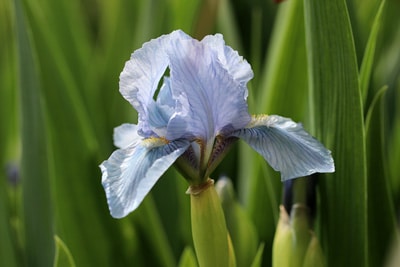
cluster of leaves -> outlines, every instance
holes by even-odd
[[[314,227],[323,249],[329,266],[381,266],[385,261],[396,231],[396,209],[400,204],[400,52],[399,3],[394,0],[379,1],[345,0],[288,0],[278,5],[272,1],[213,1],[155,0],[149,1],[61,0],[0,0],[0,266],[178,266],[196,266],[190,231],[189,197],[184,194],[187,184],[175,170],[169,170],[155,187],[139,209],[125,219],[115,220],[110,217],[100,179],[99,163],[110,155],[112,148],[112,129],[124,122],[136,122],[135,112],[118,93],[118,76],[131,52],[150,39],[179,28],[198,38],[210,33],[222,32],[227,44],[238,50],[252,64],[255,76],[249,87],[249,106],[253,113],[273,113],[299,120],[332,151],[337,173],[319,176],[317,215]],[[213,179],[224,174],[233,179],[237,197],[230,197],[223,205],[239,266],[246,266],[256,258],[257,265],[270,266],[272,242],[278,218],[282,191],[279,175],[271,170],[263,159],[246,146],[239,144],[213,174]]]

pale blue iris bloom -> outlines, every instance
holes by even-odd
[[[223,157],[229,146],[240,137],[265,158],[274,169],[281,172],[282,180],[309,175],[316,172],[334,172],[334,164],[330,152],[319,142],[311,136],[298,124],[287,118],[274,115],[262,115],[253,117],[249,114],[246,99],[248,95],[246,84],[254,76],[250,65],[231,48],[225,45],[222,35],[207,36],[200,42],[180,31],[175,31],[170,34],[164,35],[145,44],[131,55],[120,76],[120,92],[138,112],[138,124],[123,124],[114,130],[114,143],[119,149],[100,165],[102,172],[102,180],[112,217],[121,218],[136,209],[163,173],[174,163],[192,185],[200,184],[205,181]],[[158,85],[163,76],[162,85]]]

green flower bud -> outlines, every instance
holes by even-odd
[[[250,266],[256,255],[258,247],[258,242],[259,242],[256,229],[252,222],[242,207],[236,199],[233,185],[230,179],[226,177],[222,177],[217,182],[215,187],[221,201],[227,225],[228,230],[232,239],[233,246],[235,250],[236,261],[238,266]]]
[[[310,229],[309,216],[309,212],[307,207],[300,204],[294,204],[292,207],[290,218],[283,206],[280,207],[280,216],[273,244],[273,267],[300,267],[325,266],[324,257],[320,246],[318,240],[315,235]]]
[[[322,267],[326,266],[325,259],[319,242],[316,236],[312,232],[312,236],[305,256],[304,261],[303,267]]]

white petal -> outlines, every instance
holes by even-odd
[[[327,173],[334,172],[334,163],[330,151],[326,149],[323,145],[304,130],[301,124],[296,123],[289,119],[274,115],[255,118],[247,128],[236,131],[233,135],[241,138],[249,144],[254,149],[263,156],[276,171],[280,171],[282,180],[287,180],[292,178],[304,176],[318,172]]]
[[[112,216],[116,218],[121,218],[136,209],[160,177],[175,161],[186,150],[189,145],[189,141],[176,141],[162,145],[164,141],[160,139],[146,139],[141,142],[137,142],[127,148],[116,150],[109,158],[100,165],[102,172],[102,183],[105,190],[110,211]]]
[[[137,133],[138,129],[137,125],[133,124],[123,124],[113,129],[114,133],[113,137],[114,141],[114,145],[119,148],[125,148],[142,139],[142,137]]]

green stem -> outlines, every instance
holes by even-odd
[[[235,266],[235,259],[231,242],[229,237],[221,204],[215,189],[213,180],[208,179],[205,183],[199,186],[191,186],[188,191],[191,197],[191,211],[192,233],[193,240],[196,253],[200,267],[214,267]]]

